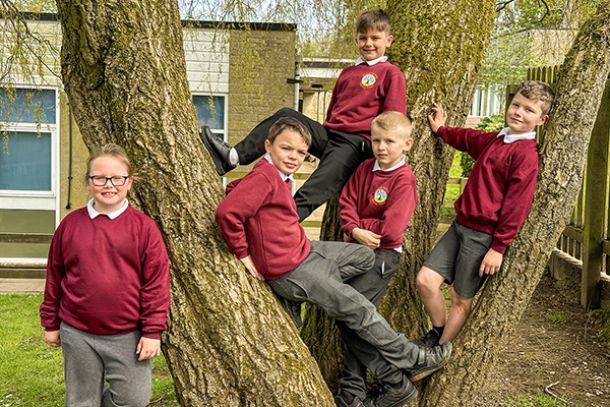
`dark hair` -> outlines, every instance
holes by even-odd
[[[287,129],[295,132],[301,135],[302,138],[309,148],[312,142],[312,137],[307,127],[298,120],[292,117],[281,117],[273,124],[269,130],[268,134],[267,139],[271,143],[273,143],[280,133]]]
[[[362,13],[358,18],[356,22],[356,33],[366,33],[370,31],[383,31],[390,36],[391,32],[390,19],[388,15],[384,10],[380,9],[374,9]]]
[[[549,85],[545,82],[537,80],[527,80],[520,83],[517,88],[515,94],[519,94],[519,93],[528,99],[541,101],[541,109],[543,115],[547,115],[549,112],[553,103],[555,95],[554,92]]]
[[[92,162],[96,159],[103,156],[110,156],[115,158],[122,162],[127,168],[129,177],[133,175],[132,167],[129,158],[127,154],[123,148],[115,144],[110,143],[94,149],[88,158],[86,163],[87,167],[87,172],[85,175],[85,182],[88,182],[90,174]]]

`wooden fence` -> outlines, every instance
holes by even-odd
[[[582,266],[580,286],[581,290],[580,296],[582,305],[587,308],[596,308],[600,306],[602,280],[609,281],[610,267],[610,217],[608,211],[608,204],[610,200],[610,167],[609,163],[610,119],[610,81],[608,79],[591,138],[582,187],[576,202],[575,208],[568,225],[565,229],[557,245],[557,250],[579,261]],[[542,80],[553,85],[556,80],[558,71],[556,67],[546,67],[528,70],[528,79]]]

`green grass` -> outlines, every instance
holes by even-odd
[[[42,300],[42,295],[0,295],[0,370],[0,407],[27,406],[47,407],[64,405],[63,362],[61,350],[48,347],[44,341],[44,334],[39,322],[38,307]],[[160,357],[153,361],[153,398],[156,406],[176,406],[172,380],[164,359]]]
[[[562,324],[566,322],[569,318],[565,313],[558,311],[554,311],[556,312],[551,312],[547,313],[546,318],[547,321],[550,322],[554,324]]]
[[[520,397],[510,400],[507,405],[510,407],[569,407],[574,405],[567,404],[557,399],[550,396],[541,394],[536,395]]]

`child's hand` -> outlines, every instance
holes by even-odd
[[[500,271],[501,266],[503,258],[503,254],[500,253],[490,248],[483,259],[480,266],[479,274],[482,278],[483,274],[492,275]]]
[[[51,347],[57,347],[61,346],[60,333],[59,329],[55,331],[45,331],[45,342]]]
[[[433,114],[428,116],[428,120],[432,131],[436,134],[440,127],[444,126],[447,118],[447,114],[440,103],[434,103],[432,108]]]
[[[366,246],[372,249],[378,248],[380,244],[381,235],[376,234],[371,231],[365,229],[357,228],[352,229],[352,238],[361,244]]]
[[[264,280],[264,277],[259,273],[250,256],[249,255],[239,260],[241,261],[252,276],[259,280]]]
[[[140,361],[153,358],[157,356],[161,353],[160,346],[160,340],[151,338],[141,337],[137,345],[135,353],[139,355],[138,360]]]

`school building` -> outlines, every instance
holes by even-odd
[[[50,237],[62,218],[70,211],[86,205],[85,164],[88,153],[70,110],[60,77],[60,63],[61,29],[56,14],[27,14],[28,29],[49,44],[38,57],[25,60],[11,59],[12,47],[17,41],[10,34],[10,22],[0,20],[0,30],[4,39],[0,51],[0,70],[4,70],[6,87],[0,88],[0,120],[2,147],[0,154],[0,278],[43,277]],[[184,43],[188,79],[200,125],[207,124],[217,134],[233,144],[268,114],[285,106],[298,107],[299,82],[296,78],[296,26],[288,24],[254,23],[243,24],[200,21],[183,21]],[[39,70],[41,59],[44,64]]]

